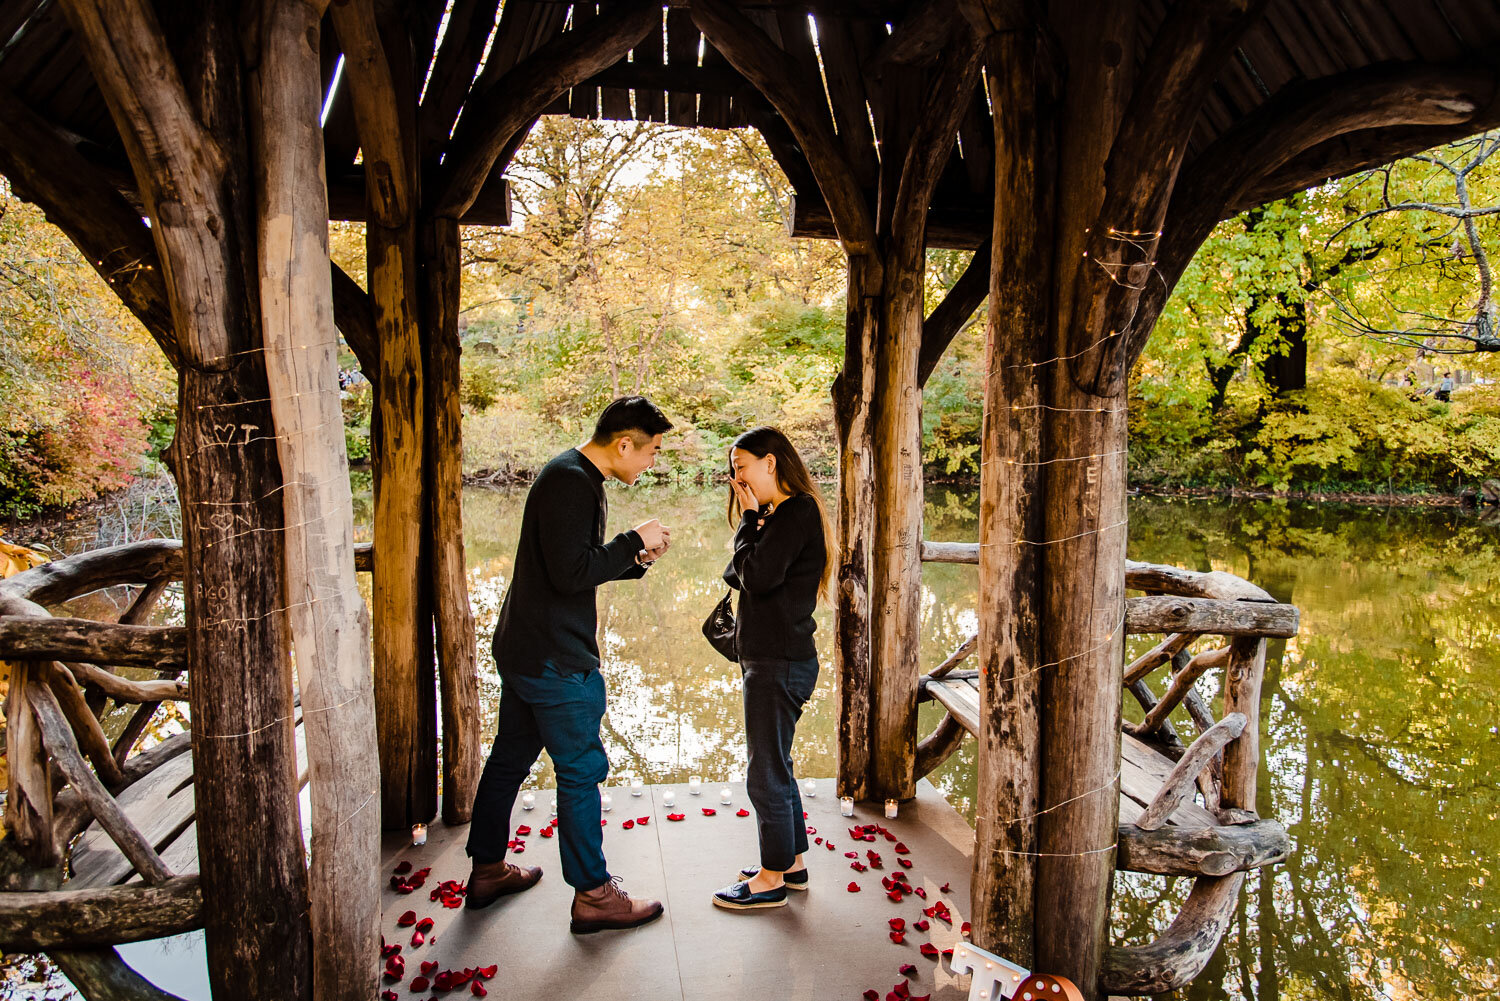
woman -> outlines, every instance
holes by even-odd
[[[793,770],[791,751],[796,723],[818,680],[813,613],[820,594],[826,598],[833,561],[827,545],[831,535],[817,488],[792,444],[777,428],[757,427],[739,436],[730,447],[729,522],[737,526],[732,561],[722,576],[740,594],[736,618],[736,646],[742,671],[748,751],[747,792],[757,815],[761,865],[740,871],[744,879],[715,892],[712,902],[729,910],[785,906],[788,888],[806,890],[809,882],[802,856],[808,846],[802,804]]]

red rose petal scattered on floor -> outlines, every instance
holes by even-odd
[[[910,859],[903,857],[897,859],[898,863],[904,868],[908,869],[912,867],[913,863]]]
[[[420,964],[420,973],[425,976],[430,976],[437,971],[439,964],[436,960],[425,961]]]
[[[913,892],[922,899],[926,899],[927,895],[924,887],[919,886],[914,888],[913,887]]]
[[[857,882],[851,881],[847,886],[847,891],[851,893],[860,892],[861,889]]]
[[[747,809],[742,808],[736,811],[736,816],[741,818],[746,817],[750,815]]]
[[[807,812],[803,810],[803,819],[806,820],[809,816]]]
[[[896,842],[896,836],[890,832],[882,829],[880,832],[888,842]]]
[[[390,944],[382,946],[382,958],[388,958],[399,954],[402,948],[400,944]]]
[[[851,859],[857,859],[859,856],[857,852],[846,852],[844,857]]]
[[[423,932],[419,931],[415,931],[412,936],[411,940],[411,944],[413,948],[419,947],[423,945],[425,941],[425,936]]]
[[[893,993],[905,1001],[910,998],[909,982],[905,980],[893,986]]]
[[[867,989],[862,996],[867,1001],[880,1001],[880,996],[877,990],[871,989]]]
[[[405,975],[405,959],[398,955],[388,958],[384,966],[384,971],[386,976],[394,980],[400,980]]]
[[[907,963],[902,965],[898,970],[899,973],[906,977],[910,977],[916,975],[918,971],[914,964]]]
[[[532,833],[532,829],[526,825],[517,826],[515,833],[518,838],[528,836]]]
[[[823,840],[820,836],[814,839],[814,843],[818,845],[823,844]]]
[[[904,944],[904,932],[898,931],[892,931],[888,933],[892,942],[896,944]]]
[[[416,924],[415,929],[423,933],[430,932],[434,924],[433,918],[424,918]]]
[[[909,995],[905,1001],[930,1001],[931,994],[918,996],[914,995]]]
[[[894,851],[898,854],[909,854],[909,849],[902,843],[898,841],[895,845]]]
[[[950,948],[948,949],[944,949],[941,953],[942,957],[951,963],[954,950]]]
[[[716,816],[716,809],[712,808],[702,808],[702,814],[705,816]]]
[[[485,997],[487,994],[487,990],[481,982],[477,981],[473,981],[470,985],[470,989],[473,996],[480,997]]]
[[[411,981],[410,987],[412,992],[416,993],[424,991],[428,988],[429,984],[428,978],[419,976]]]
[[[397,927],[408,927],[414,924],[417,919],[414,911],[408,910],[397,919]]]
[[[641,826],[645,826],[649,824],[650,820],[650,815],[636,818],[636,823]]]
[[[940,892],[946,894],[951,894],[952,891],[950,883],[946,882],[940,887]]]
[[[900,890],[892,890],[887,893],[887,897],[894,902],[899,903],[901,902],[903,898]]]
[[[866,872],[868,867],[864,864],[856,861],[850,864],[851,869],[857,872]]]
[[[813,827],[809,826],[805,829],[808,835],[817,835],[817,829]]]
[[[830,851],[836,850],[836,847],[834,843],[830,841],[825,842],[825,847]]]
[[[383,990],[379,996],[382,1001],[397,1001],[398,995],[393,990]]]
[[[554,834],[554,831],[552,827],[548,826],[540,829],[537,834],[543,838],[552,838]]]
[[[498,970],[498,965],[490,965],[490,966],[476,969],[476,974],[483,979],[490,979],[494,977]]]
[[[936,959],[940,954],[938,949],[930,943],[923,943],[920,948],[920,953],[924,956],[931,959]]]
[[[960,932],[962,936],[967,937],[971,935],[971,922],[966,921],[961,924]]]
[[[451,990],[454,985],[453,980],[453,975],[451,971],[442,971],[436,975],[433,979],[432,985],[435,990],[442,991],[446,991]]]
[[[893,930],[900,931],[905,929],[905,922],[903,918],[896,917],[888,920],[889,927]]]
[[[606,826],[608,822],[607,819],[601,819],[601,827]]]
[[[394,867],[393,872],[398,875],[404,875],[412,871],[412,865],[410,861],[406,860],[402,860]]]
[[[929,930],[930,924],[928,920],[924,918],[913,922],[912,927],[920,931],[925,932]]]
[[[622,823],[621,827],[625,830],[629,830],[634,828],[636,822],[628,819]]]

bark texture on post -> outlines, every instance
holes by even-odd
[[[295,649],[306,741],[312,811],[311,890],[314,995],[319,999],[363,1001],[377,993],[380,904],[378,858],[378,761],[368,753],[375,731],[368,614],[355,581],[352,500],[337,378],[338,337],[334,324],[328,253],[328,210],[324,175],[318,35],[320,11],[305,0],[269,0],[261,24],[261,51],[251,88],[259,196],[260,302],[268,382],[286,488],[280,493],[285,515],[286,604]]]
[[[296,798],[291,671],[282,619],[281,478],[259,337],[253,187],[248,178],[238,21],[232,5],[211,2],[183,12],[172,33],[181,60],[175,58],[151,9],[139,0],[69,0],[64,7],[125,143],[163,270],[181,355],[178,424],[171,450],[183,514],[186,630],[199,844],[210,982],[224,996],[299,998],[312,996],[307,884]]]

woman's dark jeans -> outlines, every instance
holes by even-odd
[[[749,660],[741,662],[748,751],[747,792],[757,816],[762,868],[783,873],[791,867],[797,855],[808,850],[806,827],[791,754],[796,724],[815,689],[819,670],[816,658],[798,661],[776,660]]]

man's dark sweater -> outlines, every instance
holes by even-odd
[[[646,569],[634,561],[643,546],[641,537],[633,530],[617,534],[609,543],[603,543],[607,511],[603,474],[579,449],[571,449],[548,462],[528,491],[514,571],[499,617],[492,648],[498,672],[537,675],[548,665],[563,673],[581,673],[599,667],[595,589],[604,582],[642,577]]]
[[[730,565],[724,570],[723,579],[740,593],[736,617],[736,647],[741,663],[748,659],[805,660],[816,656],[814,612],[821,577],[827,557],[821,515],[815,499],[803,493],[785,500],[769,516],[753,510],[744,512],[733,542],[734,552]],[[763,516],[765,525],[756,527]]]

